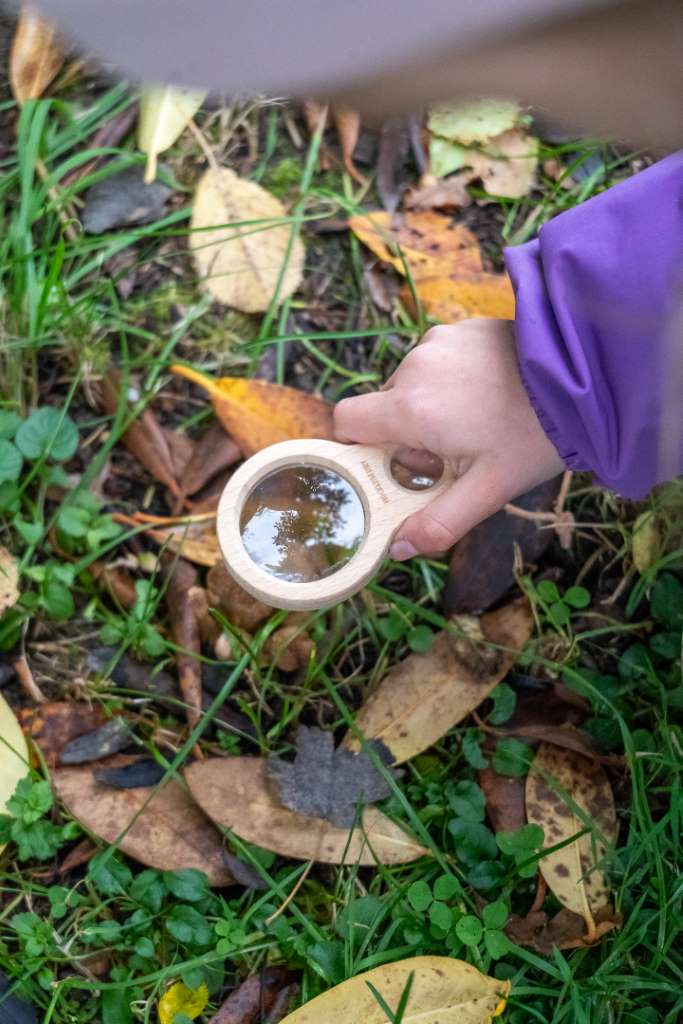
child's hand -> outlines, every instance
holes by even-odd
[[[445,551],[480,521],[497,511],[509,500],[561,472],[565,465],[551,442],[547,438],[531,406],[519,374],[511,322],[494,319],[476,319],[430,329],[420,346],[410,352],[382,391],[340,401],[335,410],[335,430],[340,441],[402,445],[436,454],[449,464],[459,479],[421,512],[407,519],[392,543],[391,556],[401,561],[414,555]]]

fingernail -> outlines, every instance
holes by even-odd
[[[405,540],[398,540],[390,547],[390,557],[397,561],[404,561],[416,555],[417,551],[413,545],[413,544]]]

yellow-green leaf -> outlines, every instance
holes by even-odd
[[[480,145],[515,126],[521,114],[520,106],[515,101],[487,98],[441,105],[434,108],[429,115],[428,126],[429,132],[465,146]]]
[[[486,1024],[503,1012],[511,986],[509,981],[500,981],[483,974],[474,967],[460,960],[445,957],[425,956],[406,959],[379,967],[348,980],[317,997],[283,1019],[283,1024],[387,1024],[387,1016],[370,988],[371,984],[392,1010],[396,1011],[403,992],[412,977],[412,984],[402,1024]]]
[[[158,1011],[160,1024],[174,1024],[175,1015],[180,1013],[193,1020],[201,1014],[209,1000],[209,993],[206,984],[201,984],[197,990],[188,989],[183,983],[179,982],[171,986],[160,999],[158,1006]]]
[[[15,715],[2,695],[0,695],[0,814],[6,813],[6,803],[13,794],[17,784],[28,772],[28,751],[25,739]],[[5,847],[0,843],[0,851]]]
[[[526,805],[528,821],[542,827],[544,831],[544,845],[546,849],[584,832],[581,836],[559,850],[544,855],[538,864],[541,872],[552,892],[564,906],[583,917],[587,926],[587,941],[592,941],[596,931],[595,914],[608,903],[609,896],[601,863],[605,855],[607,845],[616,842],[617,824],[613,795],[608,779],[598,763],[570,750],[545,742],[540,745],[530,769],[526,785]]]
[[[660,527],[658,519],[650,509],[639,515],[634,524],[632,540],[632,553],[633,563],[638,572],[643,574],[656,562],[661,550],[662,542]]]
[[[152,182],[156,176],[158,155],[170,148],[183,132],[189,120],[199,109],[206,95],[203,91],[190,90],[169,86],[151,86],[143,89],[140,98],[140,109],[138,125],[138,145],[141,151],[148,155],[145,182]]]

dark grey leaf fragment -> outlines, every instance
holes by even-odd
[[[390,795],[392,789],[364,752],[355,753],[342,749],[335,750],[333,735],[320,729],[300,726],[297,733],[295,762],[289,763],[276,756],[269,757],[266,768],[267,775],[276,785],[282,804],[289,809],[311,817],[321,817],[338,827],[352,827],[356,822],[358,805],[376,802]],[[385,745],[373,740],[371,745],[386,766],[392,764],[393,756]]]
[[[14,984],[4,975],[0,973],[0,1024],[37,1024],[37,1011],[32,1005],[20,998],[11,990]]]
[[[87,192],[81,219],[85,232],[92,234],[100,234],[122,226],[145,223],[155,220],[164,214],[166,202],[174,190],[160,181],[144,184],[144,166],[135,166],[113,174],[93,185]]]
[[[151,787],[159,783],[165,774],[165,768],[152,758],[143,758],[126,765],[107,768],[94,773],[98,782],[119,789],[130,789]]]
[[[116,717],[97,730],[78,737],[70,742],[62,751],[59,757],[59,763],[66,765],[88,763],[121,751],[131,743],[132,735],[125,721]]]

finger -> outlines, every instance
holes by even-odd
[[[383,444],[398,440],[396,436],[396,419],[394,415],[394,401],[391,390],[344,399],[336,404],[334,411],[334,428],[337,439],[343,442],[353,442]]]
[[[476,463],[447,490],[419,512],[408,518],[398,532],[391,545],[390,556],[400,562],[417,554],[432,554],[447,551],[463,536],[477,524],[500,509],[507,499],[495,474],[480,463]]]

